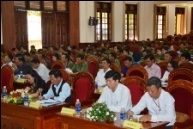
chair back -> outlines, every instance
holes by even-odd
[[[1,70],[1,91],[4,85],[5,86],[7,87],[7,92],[9,93],[14,90],[13,84],[14,78],[14,73],[12,67],[8,65],[6,65],[2,67]]]
[[[99,69],[99,64],[97,60],[90,60],[86,63],[88,63],[88,69],[90,74],[95,78]]]
[[[135,76],[141,77],[143,80],[144,78],[145,84],[148,80],[148,74],[146,70],[143,66],[136,64],[138,65],[133,65],[133,66],[129,68],[126,74],[126,77]]]
[[[128,57],[125,55],[121,55],[121,56],[117,58],[119,59],[121,66],[121,70],[124,66],[124,61],[125,57]]]
[[[189,63],[181,63],[179,66],[179,68],[186,68],[192,71],[193,71],[193,64]]]
[[[56,61],[55,60],[51,66],[51,69],[65,69],[65,67],[63,63],[59,60]]]
[[[168,85],[172,83],[173,81],[181,79],[184,80],[186,80],[193,83],[193,72],[188,69],[184,68],[178,68],[176,69],[170,73],[169,77],[168,78]]]
[[[117,71],[117,72],[121,73],[121,69],[115,64],[110,64],[110,68],[113,70]]]
[[[178,112],[184,113],[190,116],[190,117],[193,121],[193,83],[186,80],[178,80],[174,81],[168,85],[167,90],[174,98],[175,100],[175,110]]]
[[[60,69],[60,72],[61,70],[63,80],[64,80],[69,83],[70,86],[72,84],[72,80],[70,75],[67,73],[65,69]]]
[[[161,78],[162,78],[164,74],[167,69],[167,64],[169,63],[165,62],[161,62],[159,63],[158,64],[158,65],[161,69]]]
[[[132,104],[132,105],[136,105],[139,101],[146,91],[145,83],[143,79],[139,77],[135,76],[129,76],[131,77],[126,77],[126,78],[123,82],[123,84],[129,88],[131,94]]]
[[[92,75],[88,72],[80,72],[74,76],[73,83],[72,82],[73,90],[73,103],[75,103],[76,99],[79,99],[81,103],[85,103],[90,102],[94,94],[95,85],[94,84],[94,79]]]

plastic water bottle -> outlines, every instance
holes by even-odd
[[[28,106],[29,104],[29,100],[28,93],[26,91],[24,94],[24,106]]]
[[[80,116],[81,107],[81,103],[80,103],[79,99],[77,99],[75,104],[76,116]]]
[[[3,97],[3,101],[6,102],[7,100],[7,90],[6,86],[4,86],[2,92]]]
[[[126,118],[127,116],[125,108],[122,107],[120,113],[120,120],[122,124],[123,122]]]
[[[23,71],[20,71],[20,78],[23,78]]]

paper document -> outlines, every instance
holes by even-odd
[[[37,102],[41,103],[39,104],[48,103],[53,103],[58,102],[52,99],[48,99],[46,100],[37,100]]]

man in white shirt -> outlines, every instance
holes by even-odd
[[[49,73],[50,71],[44,64],[40,63],[39,59],[35,58],[33,60],[32,58],[31,65],[32,63],[32,68],[38,73],[43,80],[47,83],[48,80],[50,80]]]
[[[166,121],[171,122],[167,125],[166,129],[172,129],[174,124],[176,120],[176,116],[174,104],[175,101],[173,97],[167,92],[161,88],[161,81],[159,78],[155,77],[152,77],[148,80],[147,85],[147,91],[142,97],[138,103],[128,112],[128,116],[129,118],[134,115],[137,115],[147,107],[149,115],[144,115],[139,118],[139,121],[145,122],[150,121],[155,122],[162,121]]]
[[[148,74],[148,78],[150,78],[154,76],[159,77],[157,78],[161,78],[161,68],[156,64],[155,63],[155,58],[153,54],[147,54],[144,58],[146,65],[144,68],[145,68]]]
[[[95,78],[95,84],[96,84],[98,88],[103,87],[103,89],[106,85],[106,83],[105,74],[112,69],[110,67],[111,61],[107,58],[106,58],[102,60],[102,69],[99,69],[99,70],[96,77]]]
[[[104,88],[102,93],[98,101],[96,102],[100,103],[104,102],[110,110],[116,112],[120,112],[122,108],[126,110],[124,111],[128,111],[132,106],[131,96],[129,88],[128,88],[124,85],[118,82],[120,82],[121,75],[117,71],[111,70],[105,74],[106,84],[108,85]]]
[[[60,70],[58,69],[54,69],[49,72],[50,78],[50,79],[52,83],[47,93],[42,96],[39,96],[39,98],[40,100],[45,99],[51,99],[51,98],[57,101],[62,102],[71,102],[72,98],[71,97],[71,89],[69,84],[62,79],[62,74]]]
[[[6,65],[7,65],[11,66],[13,70],[18,67],[12,62],[13,58],[13,55],[9,54],[7,54],[4,59],[4,63],[1,67],[1,68]]]

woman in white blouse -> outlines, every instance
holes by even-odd
[[[178,68],[178,62],[177,62],[173,60],[172,60],[168,63],[167,68],[167,69],[164,74],[161,80],[163,82],[169,81],[168,80],[168,78],[171,72],[177,68]]]

